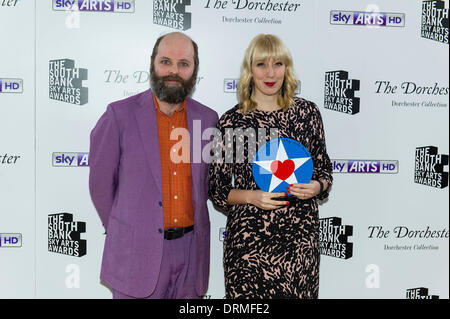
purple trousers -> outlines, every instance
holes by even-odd
[[[195,288],[195,272],[193,260],[193,238],[194,230],[180,238],[172,240],[164,240],[163,247],[163,253],[159,277],[154,292],[144,299],[199,299],[202,297],[197,295]],[[134,297],[123,294],[119,291],[113,290],[113,299],[136,299]]]

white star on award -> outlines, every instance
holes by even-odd
[[[289,176],[284,180],[280,179],[273,174],[271,170],[271,166],[274,161],[278,161],[283,162],[288,159],[289,159],[287,155],[282,141],[281,140],[278,148],[276,157],[274,160],[260,161],[254,161],[254,163],[258,165],[272,174],[271,182],[270,183],[269,192],[272,192],[276,188],[285,180],[288,184],[298,183],[297,179],[295,175],[295,171],[310,159],[312,157],[294,158],[290,158],[293,162],[295,166],[290,176]]]

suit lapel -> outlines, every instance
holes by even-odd
[[[186,99],[186,111],[187,123],[190,139],[189,143],[190,147],[190,161],[192,181],[192,189],[194,209],[196,204],[197,197],[199,193],[198,191],[198,187],[201,187],[203,184],[200,178],[201,156],[201,130],[198,125],[199,121],[194,127],[194,120],[200,120],[200,115],[191,99]]]
[[[143,94],[140,100],[140,107],[136,109],[135,114],[143,144],[147,158],[148,164],[152,172],[156,185],[162,194],[162,188],[161,165],[158,131],[156,116],[156,111],[151,90],[149,90]]]
[[[151,90],[143,94],[140,100],[140,107],[136,109],[135,113],[136,119],[150,169],[158,189],[162,192],[161,164],[158,131],[155,107]],[[192,100],[187,98],[186,105],[186,113],[187,123],[190,139],[189,143],[190,147],[190,158],[192,182],[192,189],[194,209],[196,204],[198,193],[198,187],[202,187],[203,183],[201,180],[202,147],[200,122],[201,116]],[[197,124],[194,127],[194,120],[198,120]]]

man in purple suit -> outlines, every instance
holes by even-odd
[[[207,205],[209,157],[209,148],[213,135],[204,134],[214,129],[219,118],[216,112],[188,97],[195,86],[198,68],[198,48],[194,41],[182,33],[175,32],[164,35],[156,41],[151,58],[151,89],[131,97],[110,104],[91,133],[89,186],[92,199],[106,231],[106,235],[100,279],[111,287],[114,298],[200,298],[208,288],[210,254],[210,225]]]

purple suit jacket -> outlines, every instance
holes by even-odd
[[[154,104],[151,89],[137,95],[110,104],[91,132],[89,185],[91,197],[106,231],[106,236],[100,278],[112,288],[128,295],[140,298],[148,296],[153,292],[157,282],[161,266],[164,226],[163,221],[162,184],[158,131]],[[186,101],[187,122],[190,135],[190,146],[193,202],[194,210],[194,247],[192,256],[196,263],[196,290],[199,295],[206,293],[209,277],[210,249],[210,224],[207,205],[209,161],[205,162],[202,158],[202,150],[208,148],[213,137],[208,135],[209,140],[202,140],[202,133],[206,128],[215,127],[218,121],[218,113],[188,97]],[[197,128],[201,122],[201,129]]]

